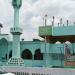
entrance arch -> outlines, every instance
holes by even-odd
[[[43,60],[43,53],[41,53],[40,49],[37,49],[35,52],[34,59],[37,60]]]
[[[26,49],[22,52],[21,57],[24,59],[32,59],[32,54],[30,50],[28,49]]]
[[[5,60],[6,60],[6,58],[5,54],[7,53],[8,49],[8,42],[5,38],[1,38],[0,41],[0,59]]]

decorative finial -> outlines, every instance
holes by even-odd
[[[59,21],[58,23],[58,28],[59,26]]]
[[[60,24],[62,27],[62,18],[60,18]]]
[[[53,15],[53,21],[52,26],[54,26],[54,21],[55,17]]]
[[[45,14],[45,27],[47,24],[47,14]]]
[[[67,21],[67,27],[68,25],[68,19]]]
[[[42,18],[43,24],[44,27],[44,17]]]
[[[53,15],[53,20],[55,18]]]

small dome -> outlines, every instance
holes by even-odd
[[[60,43],[62,42],[58,41],[54,44],[62,44]]]
[[[71,42],[70,41],[66,41],[65,44],[71,44]]]

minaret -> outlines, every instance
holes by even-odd
[[[20,35],[22,34],[22,30],[19,25],[19,11],[22,4],[22,0],[12,0],[12,4],[14,9],[14,24],[13,28],[10,29],[11,34],[12,32],[13,37],[12,50],[12,58],[10,58],[10,61],[9,59],[8,64],[15,65],[23,65],[23,61],[21,57],[20,56]]]

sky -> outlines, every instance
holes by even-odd
[[[21,39],[23,38],[28,41],[29,39],[29,41],[33,39],[33,38],[37,39],[41,39],[38,35],[38,28],[39,26],[43,26],[44,25],[43,22],[44,15],[47,14],[47,25],[51,25],[53,15],[54,17],[55,15],[55,27],[60,20],[61,17],[63,20],[63,24],[67,25],[66,24],[66,20],[68,19],[69,21],[69,25],[73,25],[73,24],[75,20],[75,0],[22,0],[22,7],[20,9],[20,27],[23,28],[23,34],[21,35]],[[14,17],[13,19],[14,15],[14,11],[13,8],[11,4],[12,0],[0,0],[0,23],[4,24],[3,25],[2,32],[4,34],[8,34],[10,35],[10,39],[12,39],[12,35],[10,33],[10,28],[13,27],[13,23]]]

